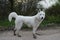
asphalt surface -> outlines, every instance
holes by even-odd
[[[18,37],[13,35],[13,31],[8,31],[0,32],[0,40],[60,40],[60,29],[51,29],[47,30],[42,30],[36,31],[42,35],[38,36],[37,34],[37,39],[34,39],[32,35],[32,31],[20,31],[20,35],[23,37]]]

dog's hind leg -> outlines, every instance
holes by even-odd
[[[16,36],[16,32],[15,34],[16,30],[14,27],[14,36]]]
[[[22,37],[21,36],[19,33],[19,29],[16,30],[16,34],[18,37]]]
[[[21,28],[23,23],[21,22],[22,23],[18,22],[20,23],[16,23],[15,28],[16,29],[15,34],[19,37],[21,37],[21,35],[19,35],[19,32]]]

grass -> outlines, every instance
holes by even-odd
[[[13,24],[14,26],[14,21],[10,22],[7,20],[3,20],[1,21],[0,22],[0,27],[2,27],[7,28],[12,26]]]

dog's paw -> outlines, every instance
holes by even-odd
[[[35,36],[32,37],[35,39],[37,39],[37,37]]]
[[[16,34],[13,35],[16,36]]]
[[[34,33],[33,35],[33,38],[36,39],[37,39],[37,37]]]

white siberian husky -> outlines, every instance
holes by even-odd
[[[27,27],[32,27],[33,29],[33,37],[36,38],[36,33],[37,35],[36,31],[40,24],[43,20],[45,17],[45,12],[43,11],[38,12],[35,16],[25,16],[17,15],[17,13],[15,12],[10,13],[8,17],[10,22],[11,22],[12,18],[15,18],[15,26],[14,31],[14,35],[16,35],[20,37],[22,35],[19,35],[19,31],[21,28],[23,24],[23,23],[27,25],[29,26]]]

